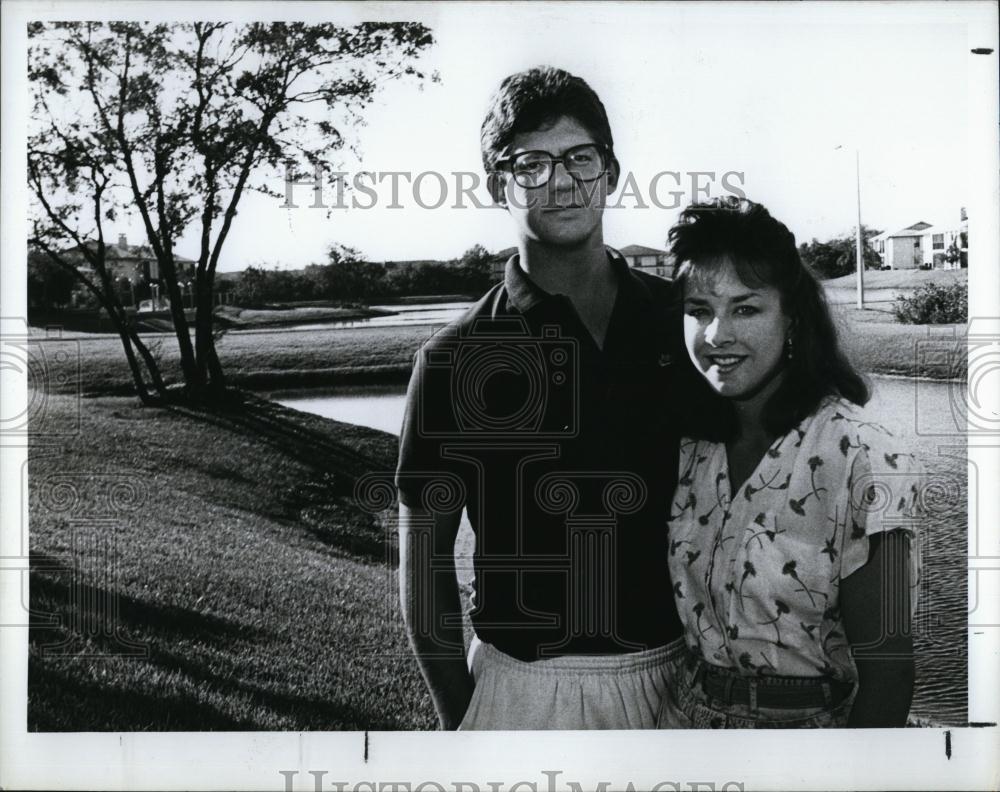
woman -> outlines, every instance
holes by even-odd
[[[670,233],[686,350],[678,402],[693,407],[681,417],[680,479],[671,510],[669,569],[689,648],[661,712],[660,727],[700,728],[906,725],[914,678],[910,627],[919,569],[915,531],[918,520],[920,466],[893,436],[865,416],[868,388],[838,348],[834,326],[820,286],[800,262],[793,235],[762,206],[746,200],[720,199],[686,208]]]

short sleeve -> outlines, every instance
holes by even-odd
[[[916,608],[916,590],[920,576],[920,548],[919,535],[923,513],[921,493],[925,477],[923,466],[912,454],[902,450],[900,441],[885,430],[867,423],[851,433],[841,443],[855,452],[845,490],[850,502],[846,506],[847,519],[842,546],[841,578],[847,577],[867,563],[870,551],[868,538],[874,534],[903,530],[910,536],[910,569],[911,607]]]
[[[445,512],[458,510],[464,505],[467,489],[455,460],[447,458],[443,453],[445,442],[455,437],[447,366],[428,366],[428,358],[433,359],[434,349],[426,345],[415,354],[413,370],[407,392],[403,423],[400,435],[399,455],[395,481],[400,503],[415,509]]]

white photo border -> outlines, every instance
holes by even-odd
[[[170,733],[27,733],[27,628],[16,621],[26,588],[27,534],[26,447],[3,437],[0,551],[0,622],[0,728],[0,787],[24,789],[182,789],[313,790],[318,779],[322,789],[391,789],[393,782],[428,789],[563,789],[574,782],[585,790],[609,781],[609,789],[981,789],[995,788],[1000,770],[998,751],[1000,628],[996,612],[969,626],[969,720],[984,727],[793,732],[702,732],[440,733],[436,732]],[[29,112],[25,70],[27,20],[80,19],[192,20],[208,16],[238,19],[401,18],[433,21],[438,9],[434,3],[172,3],[7,2],[3,6],[2,268],[0,293],[4,335],[15,334],[26,309],[26,231],[25,143],[22,122]],[[970,58],[968,92],[970,133],[969,216],[975,227],[970,237],[970,313],[984,333],[1000,338],[1000,266],[981,266],[981,261],[1000,262],[997,49],[997,6],[990,2],[754,4],[698,3],[689,13],[747,15],[759,11],[800,15],[863,15],[873,23],[966,23],[970,47],[993,48],[980,64]],[[974,584],[982,603],[996,602],[1000,588],[999,516],[993,483],[999,479],[1000,439],[970,438],[970,462],[979,468],[979,487],[970,486],[970,589]],[[4,371],[1,384],[5,415],[26,404],[25,377]],[[560,13],[588,13],[592,4],[553,3]],[[980,397],[1000,404],[994,381]],[[487,4],[469,4],[470,15]]]

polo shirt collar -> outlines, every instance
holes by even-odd
[[[543,301],[551,299],[554,295],[539,287],[519,266],[519,254],[515,253],[508,259],[505,269],[504,284],[510,302],[520,313],[525,314]],[[605,249],[610,263],[619,281],[619,289],[627,291],[629,299],[636,298],[642,301],[652,302],[652,297],[642,283],[632,274],[626,260],[615,250],[607,246]]]

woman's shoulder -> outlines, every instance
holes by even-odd
[[[909,450],[906,442],[877,420],[872,410],[853,403],[841,397],[828,397],[822,403],[814,415],[810,428],[816,443],[827,449],[835,449],[834,455],[841,458],[849,467],[861,463],[873,469],[891,471],[896,475],[907,472],[920,476],[922,469],[919,462]]]
[[[898,444],[899,440],[892,431],[879,422],[871,410],[839,396],[829,396],[824,399],[808,421],[808,432],[816,435],[838,437],[848,434],[862,439],[867,443],[881,445],[885,443]]]
[[[716,457],[720,449],[724,448],[724,444],[711,441],[683,436],[679,442],[679,458],[682,469],[695,464],[700,464]]]

